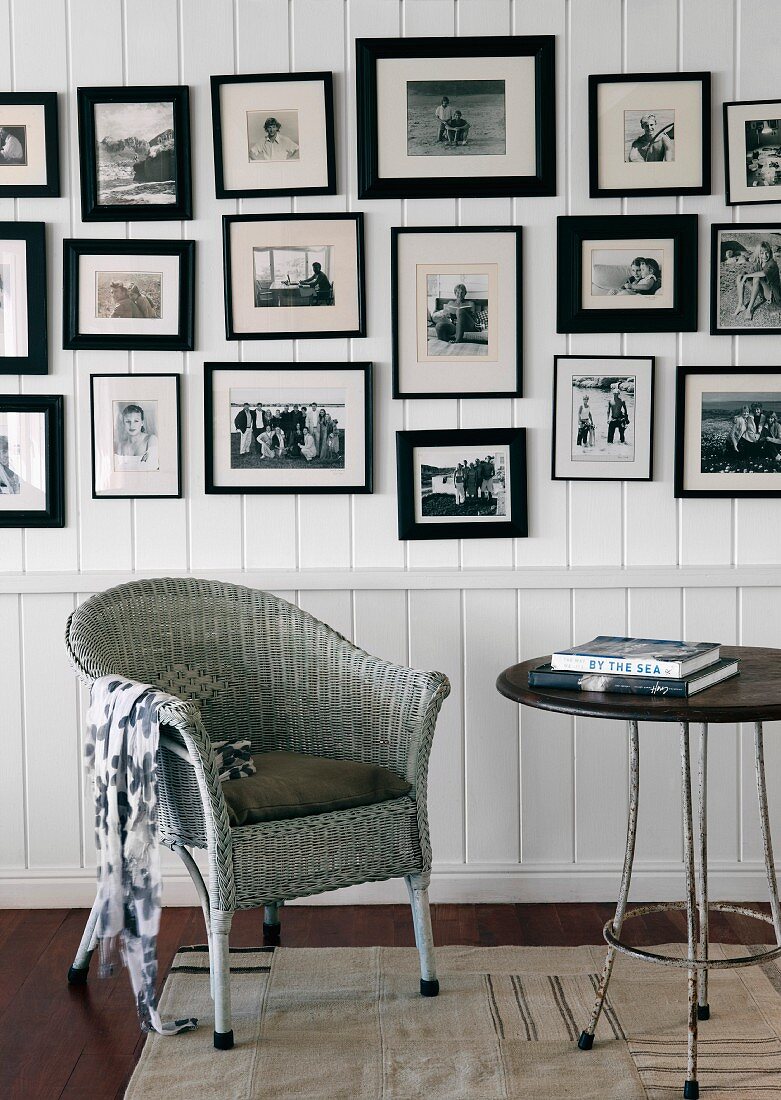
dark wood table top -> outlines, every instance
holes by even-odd
[[[781,650],[765,648],[723,646],[721,650],[722,657],[740,659],[739,675],[698,693],[689,699],[538,688],[528,687],[528,672],[551,660],[549,654],[506,668],[498,677],[496,687],[501,694],[519,703],[539,709],[589,717],[670,722],[681,721],[716,723],[781,720]]]

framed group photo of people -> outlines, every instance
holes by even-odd
[[[46,374],[48,370],[47,299],[45,224],[41,222],[1,222],[0,227],[0,374]]]
[[[753,223],[720,223],[711,225],[711,334],[738,335],[749,333],[760,335],[781,335],[781,280],[778,272],[781,259],[781,223]]]
[[[0,96],[0,198],[31,197],[56,197],[60,195],[59,145],[57,92],[30,93],[1,91]]]
[[[723,104],[726,195],[726,205],[768,204],[781,202],[781,99],[729,102]]]
[[[65,522],[64,494],[64,420],[62,395],[42,396],[0,394],[0,528],[63,527]]]

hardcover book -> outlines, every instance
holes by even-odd
[[[684,678],[677,679],[649,676],[631,676],[596,673],[585,673],[556,669],[548,662],[529,672],[528,682],[530,687],[564,690],[587,691],[665,697],[689,697],[738,674],[739,664],[737,660],[723,659]]]
[[[680,679],[719,660],[720,648],[718,643],[705,642],[691,643],[682,641],[602,636],[598,636],[587,643],[554,653],[550,660],[554,669],[617,675]]]

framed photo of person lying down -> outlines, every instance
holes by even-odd
[[[675,446],[675,497],[771,498],[781,496],[781,372],[778,367],[747,367],[738,372],[732,366],[716,367],[678,366],[677,371]]]
[[[59,150],[57,93],[0,92],[0,197],[56,197],[60,195]]]
[[[42,396],[1,394],[0,399],[0,528],[64,527],[64,462],[63,395]]]
[[[335,194],[336,174],[332,74],[328,72],[211,76],[211,84],[216,198]]]
[[[0,227],[0,374],[46,374],[48,370],[45,225],[37,222],[1,222]]]
[[[437,38],[356,39],[356,67],[359,198],[457,197],[554,195],[556,185],[555,36],[486,36],[478,40],[444,35]]]
[[[194,241],[69,239],[64,241],[64,291],[63,346],[68,349],[163,350],[189,351],[194,348]]]
[[[711,232],[711,334],[740,335],[750,333],[761,335],[781,335],[781,280],[778,273],[781,260],[781,224],[758,223],[749,224],[729,223],[712,224]]]
[[[207,493],[269,493],[286,494],[371,493],[372,487],[372,363],[329,363],[320,365],[281,363],[262,364],[206,363],[205,368],[205,452]]]
[[[521,227],[467,227],[393,228],[391,232],[393,377],[394,398],[484,397],[520,396],[522,387],[522,348]]]
[[[398,538],[405,540],[457,538],[527,537],[526,442],[524,427],[476,429],[403,431],[397,433]]]
[[[768,204],[781,202],[781,99],[723,103],[726,186],[726,205]]]
[[[228,340],[330,337],[355,337],[365,335],[363,213],[332,213],[316,215],[300,214],[252,214],[223,216],[226,336]]]
[[[697,331],[697,257],[698,223],[695,214],[628,215],[558,217],[558,267],[557,332],[640,332]]]
[[[647,195],[703,195],[711,192],[710,72],[589,75],[589,172],[591,197]]]
[[[641,356],[563,355],[554,357],[552,460],[552,478],[564,480],[653,480],[654,357]]]

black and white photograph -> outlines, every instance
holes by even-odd
[[[634,250],[623,248],[592,248],[590,252],[591,274],[591,292],[593,296],[612,296],[632,298],[632,308],[653,308],[662,303],[663,273],[665,254],[664,249],[646,249],[646,255],[634,255]]]
[[[781,100],[727,102],[723,106],[727,205],[781,202]]]
[[[625,376],[579,375],[572,378],[572,419],[570,428],[571,444],[571,459],[576,462],[586,461],[633,462],[635,455],[634,424],[634,409],[635,379],[633,375]]]
[[[426,332],[427,352],[429,356],[486,356],[488,352],[489,332],[489,276],[487,272],[464,272],[460,273],[431,273],[426,275]]]
[[[287,161],[300,159],[300,145],[298,111],[294,110],[254,110],[246,112],[247,124],[247,139],[248,161]]]
[[[181,478],[180,375],[171,374],[134,374],[130,375],[96,374],[91,376],[92,451],[93,461],[93,498],[180,497],[182,492]]]
[[[10,92],[0,91],[0,197],[57,197],[60,192],[58,120],[57,94],[53,92],[44,93]]]
[[[624,111],[624,125],[625,141],[624,156],[627,163],[671,162],[675,160],[675,109],[633,109]]]
[[[23,125],[10,125],[4,122],[0,113],[0,167],[10,166],[27,166],[27,127]]]
[[[752,188],[772,188],[781,186],[781,133],[779,129],[781,123],[780,119],[754,119],[745,122],[746,162],[746,186]]]
[[[61,395],[50,396],[12,395],[0,394],[0,528],[59,527],[64,526],[64,494],[63,399]]]
[[[418,471],[419,482],[420,522],[451,521],[456,518],[468,522],[474,519],[505,519],[507,515],[507,491],[509,487],[508,447],[493,447],[493,453],[484,453],[482,448],[464,447],[458,459],[446,448],[435,458],[436,466],[421,461]]]
[[[157,400],[134,401],[126,398],[113,401],[114,439],[113,467],[115,472],[137,471],[142,472],[158,471],[160,467],[159,456],[158,422]]]
[[[344,461],[348,410],[345,390],[323,386],[306,393],[291,388],[267,389],[250,388],[231,390],[228,429],[231,434],[231,465],[233,469],[265,468],[306,470],[324,468],[344,468]]]
[[[506,109],[504,80],[454,80],[447,81],[412,80],[407,82],[407,151],[409,156],[497,155],[506,153]]]
[[[163,276],[161,272],[132,271],[104,271],[95,272],[96,282],[95,296],[96,310],[96,317],[105,319],[132,318],[160,319],[162,315],[162,288]]]
[[[720,223],[711,226],[711,334],[735,335],[745,333],[776,335],[781,333],[781,279],[779,271],[781,260],[781,224],[769,225],[759,224],[744,228],[736,223]]]
[[[253,249],[253,271],[255,307],[321,306],[335,306],[333,271],[334,247],[327,244],[301,247],[264,248],[260,247]]]
[[[46,290],[45,229],[44,223],[9,222],[0,224],[0,374],[45,374],[48,370],[48,354]]]

